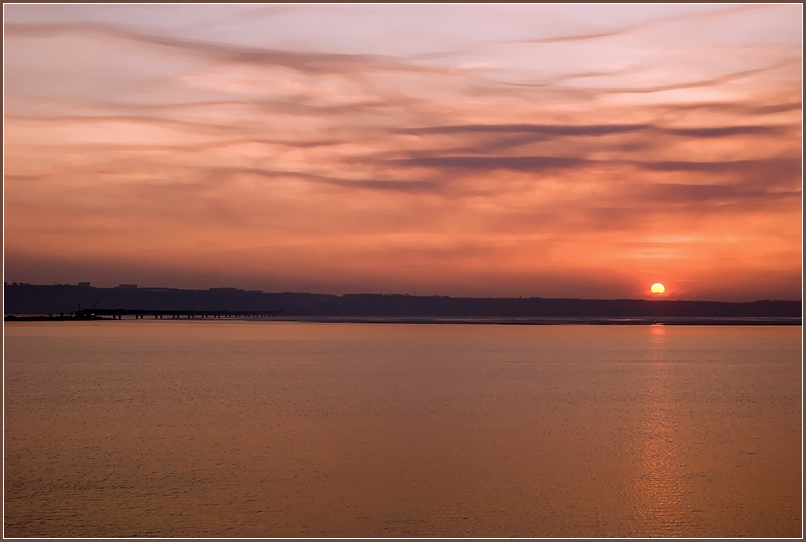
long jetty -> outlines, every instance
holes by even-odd
[[[133,316],[137,319],[143,319],[148,316],[153,316],[154,319],[162,319],[166,317],[173,319],[179,319],[183,317],[190,319],[200,318],[204,319],[211,318],[255,318],[276,317],[286,309],[272,309],[255,311],[227,310],[201,310],[149,309],[93,309],[77,310],[75,314],[75,319],[96,319],[110,316],[114,319],[120,319],[124,316]]]

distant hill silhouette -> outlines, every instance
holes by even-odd
[[[38,285],[13,283],[4,285],[4,311],[5,315],[70,314],[82,309],[193,310],[258,311],[283,308],[283,316],[373,317],[729,317],[802,317],[802,301],[768,300],[742,303],[703,301],[561,299],[550,298],[474,298],[439,296],[416,296],[393,294],[355,294],[337,295],[302,293],[270,293],[232,288],[213,288],[206,290],[188,290],[168,288],[139,288],[134,285],[124,285],[114,288],[97,288],[87,285]]]

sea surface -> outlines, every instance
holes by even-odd
[[[4,324],[4,536],[13,537],[802,537],[802,326],[508,325],[321,323],[262,321],[173,321],[125,320],[96,322],[24,322]]]

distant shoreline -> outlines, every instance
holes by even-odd
[[[790,319],[802,319],[802,300],[762,300],[747,302],[693,301],[662,299],[579,299],[531,297],[527,298],[478,298],[392,294],[349,294],[339,295],[283,292],[275,293],[224,288],[213,288],[206,290],[188,290],[157,288],[141,288],[133,284],[110,288],[95,288],[86,283],[75,285],[37,285],[13,284],[4,286],[4,314],[13,315],[93,318],[98,317],[153,319],[218,319],[276,317],[295,321],[344,322],[548,324],[565,323],[635,324],[662,323],[679,324],[683,322],[695,325],[704,323],[765,325],[776,324],[793,325]]]
[[[432,317],[358,317],[336,316],[332,317],[320,316],[279,316],[281,317],[212,319],[190,318],[158,320],[154,319],[144,319],[144,321],[175,322],[226,322],[243,321],[247,322],[304,323],[351,323],[374,324],[416,324],[519,325],[690,325],[702,325],[787,326],[802,326],[802,318],[798,317],[599,317]],[[77,318],[68,316],[16,315],[6,315],[3,322],[77,322],[122,321],[103,317]],[[125,321],[136,321],[133,317]]]

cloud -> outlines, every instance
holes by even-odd
[[[650,132],[682,136],[692,138],[705,138],[724,137],[736,135],[778,135],[788,127],[774,126],[728,126],[685,128],[667,128],[645,123],[640,124],[562,125],[513,124],[493,125],[470,125],[440,126],[402,129],[400,133],[421,135],[436,134],[476,133],[485,134],[541,134],[553,136],[585,136],[592,137],[616,134]]]
[[[576,168],[592,162],[579,158],[548,156],[431,156],[393,160],[388,160],[389,164],[397,166],[441,168],[450,169],[469,169],[487,171],[493,171],[502,169],[509,170],[537,172],[541,171]]]
[[[595,136],[643,130],[651,126],[644,124],[618,125],[552,125],[518,124],[486,125],[470,124],[472,125],[438,126],[406,129],[400,130],[401,133],[416,134],[420,135],[427,134],[481,133],[530,133],[565,136]]]
[[[774,173],[778,175],[789,175],[798,174],[800,167],[800,160],[795,158],[781,157],[759,160],[725,160],[703,161],[686,161],[682,160],[666,161],[656,161],[632,162],[635,166],[646,171],[673,172],[689,172],[721,174],[726,173],[765,172]]]
[[[679,104],[665,104],[657,109],[663,109],[673,112],[706,111],[717,112],[724,112],[752,117],[797,111],[802,109],[802,103],[799,101],[788,101],[788,96],[783,103],[775,103],[769,104],[738,101],[732,102],[694,102]]]
[[[643,190],[642,196],[648,200],[670,203],[678,203],[682,202],[693,203],[699,206],[708,205],[715,202],[725,204],[739,201],[752,202],[757,209],[763,200],[772,202],[801,198],[801,191],[780,191],[739,184],[703,184],[667,183],[657,183]]]
[[[801,57],[789,57],[765,66],[736,71],[713,77],[659,85],[646,86],[594,87],[572,88],[559,86],[554,83],[540,82],[536,83],[528,82],[507,82],[501,84],[524,88],[542,88],[549,87],[564,92],[568,95],[591,99],[600,96],[622,94],[652,94],[672,91],[710,88],[745,79],[783,68],[797,65],[801,63]]]
[[[22,123],[38,123],[58,125],[67,125],[101,123],[147,124],[160,127],[195,132],[203,132],[217,134],[227,133],[231,134],[239,132],[237,127],[189,121],[164,117],[137,115],[68,115],[58,116],[48,115],[27,116],[10,114],[5,117],[8,121],[16,121]]]
[[[748,5],[746,6],[737,6],[710,12],[701,12],[655,18],[648,21],[636,24],[626,25],[610,30],[577,34],[571,34],[527,39],[518,41],[519,43],[534,44],[543,44],[596,41],[606,38],[623,36],[674,22],[687,21],[705,21],[724,18],[729,15],[756,10],[765,6],[757,5]]]
[[[449,71],[411,63],[389,56],[381,55],[310,52],[254,47],[202,40],[188,39],[143,32],[114,25],[89,23],[53,24],[29,24],[9,23],[4,26],[5,38],[39,38],[63,35],[84,36],[108,39],[115,39],[155,46],[218,63],[251,65],[259,67],[271,66],[285,68],[311,75],[336,74],[358,74],[368,70],[379,70],[428,73],[447,73]]]
[[[671,84],[632,88],[625,87],[619,88],[605,88],[596,90],[597,93],[610,94],[632,94],[655,93],[676,90],[680,90],[713,87],[758,75],[784,67],[801,63],[801,58],[786,58],[769,65],[750,69],[737,71],[722,75],[710,78]]]

